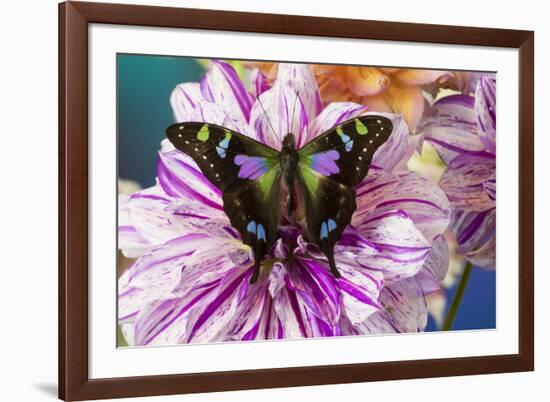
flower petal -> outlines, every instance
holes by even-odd
[[[460,95],[453,95],[444,97],[437,101],[432,107],[427,117],[424,118],[420,124],[418,130],[424,133],[425,139],[435,147],[443,161],[447,164],[458,155],[465,153],[469,153],[476,154],[484,151],[484,146],[479,137],[477,124],[475,120],[474,107],[474,98],[470,96]]]
[[[201,92],[199,83],[186,83],[177,85],[175,89],[172,92],[170,100],[171,105],[176,121],[179,122],[192,121],[191,117],[197,107],[198,109],[204,100]]]
[[[394,83],[385,91],[377,95],[363,97],[363,103],[369,107],[369,110],[374,111],[381,112],[389,108],[393,113],[402,115],[404,119],[407,123],[410,131],[414,131],[420,120],[424,111],[425,100],[420,88],[415,86],[401,86]],[[381,105],[385,105],[382,110],[380,107]]]
[[[169,296],[180,281],[181,271],[189,256],[193,254],[209,238],[205,235],[187,235],[170,241],[154,249],[141,257],[123,273],[119,280],[118,308],[119,320],[123,321],[134,316],[151,301],[160,299]]]
[[[449,71],[439,70],[408,69],[400,69],[392,75],[392,79],[396,78],[404,84],[417,86],[429,84],[449,74]]]
[[[195,199],[212,208],[222,210],[222,205],[221,194],[220,190],[216,187],[202,174],[193,160],[185,154],[176,150],[160,150],[157,166],[157,171],[159,183],[165,193],[172,197],[181,198]]]
[[[207,100],[216,104],[220,105],[227,114],[237,117],[245,122],[249,121],[253,100],[252,96],[247,92],[245,87],[234,69],[230,64],[220,61],[213,61],[208,71],[201,82],[201,90],[203,97]]]
[[[365,321],[357,326],[361,331],[368,334],[397,332],[401,333],[412,332],[423,332],[427,324],[427,308],[425,299],[422,290],[414,278],[407,278],[384,288],[382,292],[380,300],[385,311],[379,312],[372,315]]]
[[[468,212],[456,210],[452,215],[452,220],[450,228],[455,236],[458,243],[457,253],[466,255],[469,260],[477,266],[485,268],[495,268],[496,238],[496,208],[479,212]]]
[[[380,310],[379,297],[383,282],[383,277],[382,273],[362,268],[356,265],[350,265],[343,261],[337,258],[336,262],[338,269],[342,277],[336,280],[336,285],[340,291],[341,299],[345,314],[349,319],[351,323],[355,325],[366,320],[372,314]]]
[[[415,277],[423,291],[425,295],[442,290],[439,284],[440,284],[447,274],[449,267],[449,249],[446,241],[443,235],[436,238],[432,245],[432,247],[423,267]]]
[[[152,244],[150,243],[140,234],[132,223],[130,219],[128,204],[129,196],[125,195],[119,195],[118,208],[118,247],[127,258],[136,258],[146,253],[152,248]]]
[[[483,75],[480,80],[477,87],[475,97],[475,109],[480,138],[488,151],[494,154],[496,153],[496,79]]]
[[[493,180],[496,167],[496,162],[494,156],[488,153],[483,155],[477,155],[465,154],[457,157],[451,161],[443,175],[439,184],[446,194],[453,207],[464,210],[477,211],[482,211],[494,207],[495,203],[494,198],[490,198],[490,187],[488,192],[485,185],[488,180]]]
[[[252,94],[257,97],[270,88],[267,77],[262,73],[260,69],[255,68],[251,70],[250,75],[250,81],[252,90]]]
[[[358,67],[348,66],[346,69],[346,82],[351,91],[357,95],[362,96],[370,96],[378,94],[388,88],[391,82],[388,76],[379,69],[374,67]]]
[[[450,215],[450,207],[446,196],[441,189],[427,178],[414,172],[401,172],[395,176],[398,183],[394,190],[378,203],[374,215],[383,215],[389,212],[397,210],[405,212],[409,218],[413,221],[416,228],[421,231],[423,235],[428,241],[432,242],[438,235],[442,234],[449,223]]]
[[[335,248],[335,257],[353,265],[357,265],[368,270],[381,272],[386,282],[391,282],[403,278],[413,276],[421,269],[429,253],[430,247],[429,243],[415,226],[411,219],[403,211],[395,210],[387,213],[367,218],[358,226],[356,231],[349,227],[345,232],[342,238]]]

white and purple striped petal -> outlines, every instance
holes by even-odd
[[[456,252],[463,255],[477,266],[485,268],[495,268],[496,240],[496,209],[492,208],[488,210],[477,212],[469,212],[457,210],[453,212],[452,221],[450,228],[456,238],[458,245]]]
[[[496,80],[490,76],[483,75],[477,85],[475,97],[475,111],[477,119],[477,123],[479,128],[479,136],[484,145],[486,150],[494,154],[496,153]]]
[[[457,156],[465,153],[476,154],[485,152],[485,148],[478,134],[478,129],[474,109],[475,98],[464,95],[452,95],[441,98],[432,107],[429,114],[419,124],[418,131],[423,133],[426,141],[430,142],[436,149],[443,161],[447,164]]]

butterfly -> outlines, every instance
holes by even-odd
[[[298,206],[305,221],[303,232],[305,238],[316,245],[327,258],[332,274],[336,277],[340,277],[334,258],[334,246],[338,242],[357,207],[354,186],[358,185],[367,175],[374,153],[390,137],[393,127],[391,120],[381,115],[364,115],[346,121],[323,133],[299,149],[296,148],[296,137],[291,133],[285,135],[280,152],[253,139],[222,126],[200,122],[184,122],[171,125],[166,131],[168,138],[175,148],[190,156],[196,163],[206,178],[222,192],[223,208],[232,225],[241,234],[243,243],[250,246],[254,254],[254,270],[250,283],[257,282],[262,261],[279,236],[278,230],[281,217],[281,198],[284,190],[288,194],[286,200],[286,216],[288,220],[296,219]]]

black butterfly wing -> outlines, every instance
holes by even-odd
[[[279,183],[281,175],[278,159],[279,152],[236,132],[217,125],[193,122],[185,122],[172,125],[166,130],[168,138],[176,148],[193,158],[207,179],[222,191],[223,206],[232,226],[238,230],[244,243],[250,246],[254,252],[255,268],[251,283],[257,281],[261,261],[278,237],[279,205]]]
[[[356,194],[353,187],[360,183],[367,175],[374,153],[389,137],[393,129],[392,121],[386,117],[375,115],[365,115],[347,121],[324,133],[300,149],[298,174],[305,210],[308,236],[327,257],[333,274],[339,277],[333,254],[334,245],[341,239],[342,234],[356,209]]]
[[[349,186],[357,186],[367,174],[374,154],[379,147],[387,141],[393,129],[392,121],[384,116],[376,115],[364,115],[344,122],[320,135],[299,150],[301,164],[308,165],[320,173],[342,184]]]

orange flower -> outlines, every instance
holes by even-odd
[[[437,70],[407,69],[312,64],[311,66],[315,74],[323,102],[351,101],[369,106],[369,110],[379,112],[388,112],[402,114],[412,132],[423,114],[425,101],[422,91],[425,87],[429,92],[433,92],[434,88],[444,87],[451,82],[449,78],[453,76],[452,72]],[[273,63],[254,63],[254,67],[259,68],[270,80],[275,78],[277,65]]]

